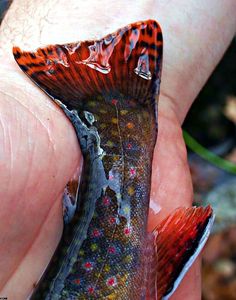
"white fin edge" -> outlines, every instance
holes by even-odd
[[[202,236],[199,242],[199,244],[195,252],[194,253],[186,263],[183,268],[181,272],[175,282],[172,290],[166,295],[161,299],[163,300],[168,300],[173,294],[174,293],[181,282],[183,278],[194,262],[195,260],[198,256],[206,243],[208,239],[214,222],[215,217],[214,213],[211,218],[210,218]]]

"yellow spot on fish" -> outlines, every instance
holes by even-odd
[[[102,130],[103,129],[107,127],[108,126],[104,123],[103,122],[100,126]]]
[[[113,136],[118,136],[118,132],[116,130],[112,130],[111,133]]]
[[[128,286],[128,275],[126,274],[120,278],[121,283],[124,285]]]
[[[99,262],[103,262],[103,258],[102,257],[98,257],[97,261]]]
[[[129,186],[128,189],[128,193],[130,196],[134,195],[135,191],[133,187],[131,186]]]
[[[107,272],[111,271],[110,270],[110,266],[109,265],[105,265],[104,267],[104,271]]]
[[[124,263],[129,263],[133,260],[132,259],[131,255],[128,255],[123,259]]]
[[[120,113],[122,116],[127,114],[129,112],[126,110],[121,110]]]
[[[114,145],[114,143],[112,141],[108,140],[107,143],[108,148],[109,147],[113,147]]]
[[[107,113],[107,111],[103,109],[102,110],[101,108],[100,113],[105,114]]]
[[[119,159],[119,155],[114,155],[113,157],[113,161],[118,161]]]
[[[123,210],[124,210],[125,215],[126,214],[129,214],[130,212],[130,207],[127,205],[126,205]]]
[[[91,101],[87,104],[89,104],[89,106],[94,107],[96,106],[96,102],[95,101]]]
[[[113,124],[118,124],[118,119],[114,117],[111,119],[111,120]]]
[[[117,295],[114,293],[113,293],[109,295],[105,298],[108,300],[113,300],[117,299]]]
[[[98,248],[97,244],[93,243],[95,244],[92,244],[90,248],[91,248],[92,251],[96,251]]]
[[[83,256],[84,254],[84,250],[80,250],[79,253],[80,256]]]

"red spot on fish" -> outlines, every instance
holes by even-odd
[[[80,285],[81,281],[79,278],[77,279],[75,279],[74,282],[79,285]]]
[[[113,254],[117,253],[116,252],[116,251],[115,247],[112,246],[108,248],[108,253]]]
[[[97,229],[94,229],[92,232],[92,237],[97,237],[101,236],[101,231]]]
[[[131,168],[130,171],[130,175],[132,176],[136,175],[136,170],[133,168]]]
[[[114,224],[115,224],[116,220],[114,217],[110,217],[108,221],[110,225],[111,223],[111,225]]]
[[[83,265],[84,269],[88,270],[88,271],[93,269],[93,263],[88,261],[89,262],[85,262]]]
[[[109,174],[109,180],[113,180],[114,178],[115,177],[111,174]]]
[[[95,287],[89,286],[87,290],[88,293],[90,294],[94,294],[95,289],[93,288]]]
[[[130,235],[132,230],[131,229],[130,227],[126,227],[125,229],[124,227],[124,234],[128,236],[129,235]]]
[[[134,128],[134,124],[132,122],[128,122],[126,125],[127,128],[129,129],[133,129]]]
[[[129,150],[132,149],[132,145],[133,144],[129,143],[128,142],[127,147]]]
[[[119,100],[113,99],[112,99],[111,103],[114,105],[116,105],[118,101]]]
[[[105,206],[109,206],[110,204],[110,198],[106,196],[103,198],[103,203]]]
[[[108,278],[106,282],[107,286],[112,286],[112,287],[116,285],[117,284],[117,280],[116,277],[113,276],[113,277]]]

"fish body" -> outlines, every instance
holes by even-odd
[[[210,208],[202,208],[180,209],[161,223],[154,233],[147,234],[147,223],[150,192],[152,159],[157,136],[157,98],[160,87],[163,42],[161,28],[155,20],[148,20],[131,24],[99,40],[52,46],[39,49],[35,52],[24,52],[15,47],[13,51],[16,60],[23,71],[59,105],[74,126],[83,155],[84,163],[78,191],[72,195],[67,192],[67,199],[74,198],[73,210],[67,206],[67,215],[61,240],[51,261],[30,299],[50,300],[63,299],[167,299],[174,290],[178,281],[184,273],[184,269],[206,240],[212,220],[212,212]],[[178,259],[171,255],[180,251],[182,256]],[[164,274],[164,267],[170,268],[169,274]],[[187,255],[183,242],[188,241]],[[172,242],[166,249],[167,240]],[[158,256],[165,250],[167,255]],[[189,225],[183,230],[184,222]]]

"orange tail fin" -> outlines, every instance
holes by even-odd
[[[23,71],[43,90],[52,98],[59,100],[70,109],[78,108],[83,99],[87,99],[94,95],[101,95],[105,93],[111,94],[117,91],[129,97],[132,97],[141,101],[147,101],[151,98],[156,95],[160,79],[163,43],[161,29],[158,23],[152,19],[144,22],[136,22],[120,29],[116,32],[108,35],[100,40],[86,41],[61,45],[52,45],[44,48],[40,48],[35,52],[22,51],[19,47],[13,47],[13,52],[15,59]]]

